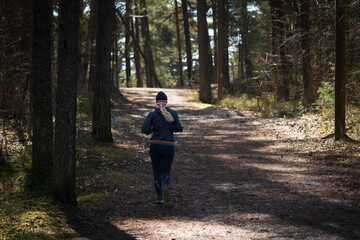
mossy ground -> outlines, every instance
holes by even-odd
[[[50,197],[38,197],[36,193],[32,192],[26,192],[24,187],[31,165],[31,144],[29,141],[20,143],[18,135],[13,129],[11,124],[8,124],[5,130],[7,143],[7,148],[2,150],[3,163],[0,170],[0,239],[66,239],[75,237],[78,235],[72,226],[71,213],[74,209],[66,209],[61,206]],[[112,198],[123,178],[122,169],[118,161],[127,158],[126,154],[113,144],[109,143],[99,143],[92,139],[90,130],[91,108],[90,98],[83,98],[78,100],[78,132],[76,150],[76,168],[77,200],[78,204],[77,211],[84,211],[87,209],[94,209],[99,205]],[[106,186],[107,191],[104,191],[104,186]],[[4,138],[3,133],[0,138]]]

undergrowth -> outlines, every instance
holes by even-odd
[[[12,126],[14,124],[7,124],[5,131],[1,131],[0,136],[4,143],[5,137],[7,142],[6,149],[1,144],[0,159],[0,239],[65,239],[76,237],[77,233],[73,230],[68,212],[66,211],[49,197],[39,197],[33,193],[25,191],[26,178],[31,166],[31,141],[20,141],[17,133]],[[110,198],[114,197],[123,178],[122,169],[118,161],[128,157],[128,156],[112,144],[104,144],[95,142],[91,137],[90,128],[90,121],[92,117],[91,104],[90,97],[84,97],[78,98],[78,112],[77,116],[78,130],[76,149],[76,187],[78,206],[78,210],[83,210],[92,209],[98,207]]]
[[[232,109],[256,111],[260,113],[262,117],[269,117],[274,116],[290,118],[288,117],[294,117],[299,119],[300,128],[304,130],[308,136],[312,136],[323,137],[334,132],[334,97],[333,84],[325,82],[319,89],[319,99],[315,102],[313,108],[312,106],[313,111],[304,111],[300,102],[291,101],[276,103],[272,96],[257,98],[252,98],[245,94],[236,97],[234,96],[226,96],[220,103],[221,106]],[[360,107],[354,104],[350,101],[347,102],[346,123],[347,135],[354,140],[360,140]]]
[[[239,96],[233,96],[227,95],[220,101],[220,105],[229,108],[234,109],[255,111],[260,113],[264,117],[274,116],[276,115],[282,117],[295,117],[303,112],[299,109],[300,103],[292,101],[293,102],[287,101],[276,103],[272,96],[254,97],[250,97],[246,94],[243,94]]]

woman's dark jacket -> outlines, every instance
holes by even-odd
[[[174,121],[172,122],[168,122],[163,116],[159,108],[157,108],[153,111],[148,114],[143,124],[141,129],[143,133],[148,134],[153,133],[151,140],[161,140],[165,141],[174,142],[173,132],[182,132],[183,128],[181,125],[177,112],[173,110],[166,106],[166,110],[171,113],[174,119]]]

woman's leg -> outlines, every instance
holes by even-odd
[[[158,197],[162,197],[162,184],[161,175],[162,171],[161,166],[161,149],[159,149],[159,146],[155,144],[151,144],[150,147],[150,154],[152,165],[154,176],[154,183],[156,192]]]
[[[163,149],[161,159],[161,174],[163,186],[168,186],[170,183],[170,175],[171,167],[174,157],[174,146],[162,146]]]

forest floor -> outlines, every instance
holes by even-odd
[[[83,211],[83,221],[74,224],[79,239],[147,239],[151,240],[168,239],[305,239],[360,239],[360,145],[336,142],[332,139],[310,138],[298,127],[296,119],[273,118],[261,118],[253,112],[237,111],[200,103],[189,96],[190,90],[170,89],[161,89],[168,95],[169,106],[178,112],[184,131],[175,135],[176,141],[176,152],[171,174],[171,201],[162,205],[155,204],[156,197],[153,182],[151,163],[148,152],[149,144],[149,137],[141,133],[140,127],[148,112],[153,109],[155,96],[159,89],[120,89],[126,101],[115,101],[112,112],[113,135],[116,147],[127,153],[126,157],[106,166],[122,170],[122,182],[115,188],[109,189],[105,186],[100,186],[101,191],[113,192],[115,197],[93,208]]]

